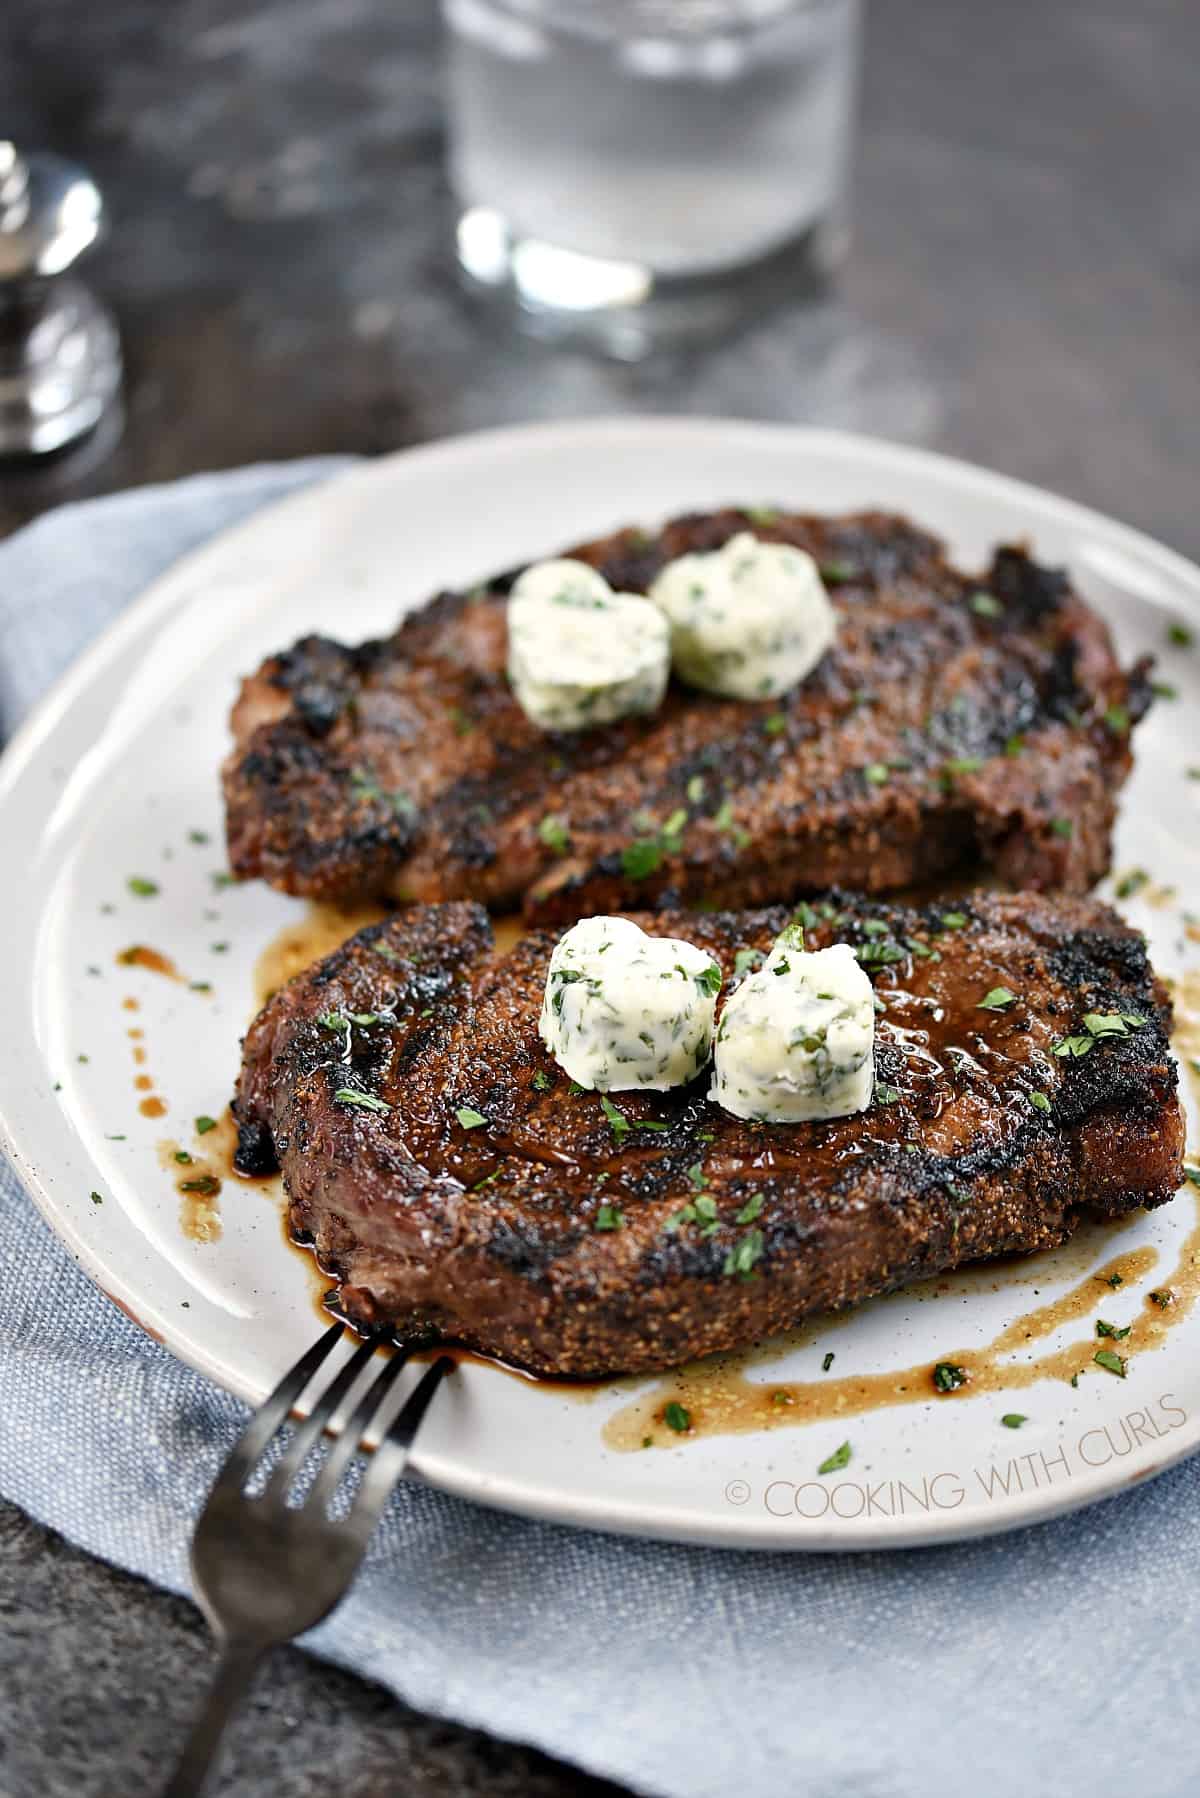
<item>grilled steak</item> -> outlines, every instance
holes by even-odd
[[[569,552],[597,566],[615,588],[643,592],[668,559],[718,547],[740,529],[804,547],[820,562],[839,614],[839,641],[817,669],[785,699],[755,703],[716,698],[672,683],[660,711],[589,732],[546,736],[527,721],[505,682],[507,576],[472,594],[444,594],[383,640],[352,647],[314,636],[266,662],[244,685],[232,718],[237,745],[224,770],[230,860],[235,873],[314,897],[472,898],[546,922],[632,906],[748,906],[843,882],[880,893],[982,865],[1013,885],[1083,891],[1106,870],[1117,792],[1130,767],[1129,730],[1149,704],[1145,666],[1122,673],[1105,627],[1057,572],[1040,567],[1018,548],[1000,549],[983,580],[955,571],[935,539],[889,514],[824,518],[725,511],[675,520],[652,538],[631,530]]]
[[[608,1103],[571,1085],[542,1047],[535,1026],[553,938],[540,930],[501,956],[482,908],[464,902],[408,911],[361,933],[279,991],[250,1028],[235,1105],[243,1172],[283,1167],[293,1229],[340,1284],[340,1306],[360,1327],[455,1340],[535,1370],[574,1375],[657,1368],[761,1338],[821,1309],[844,1306],[973,1259],[1061,1243],[1083,1218],[1165,1203],[1180,1184],[1183,1125],[1166,1033],[1170,1006],[1147,963],[1142,938],[1098,901],[976,894],[952,913],[839,897],[803,911],[810,947],[845,939],[857,945],[879,996],[876,1099],[866,1114],[820,1123],[749,1125],[707,1101],[708,1074],[672,1093],[621,1093]],[[766,950],[789,916],[780,909],[739,914],[661,914],[641,922],[709,949],[733,982],[740,950]],[[998,1011],[979,1002],[1000,985],[1016,996]],[[1054,1054],[1064,1035],[1091,1044],[1082,1055]],[[1089,1033],[1086,1014],[1106,1014],[1110,1035]]]

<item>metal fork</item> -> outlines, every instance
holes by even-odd
[[[226,1725],[266,1653],[316,1625],[334,1608],[351,1584],[390,1492],[403,1472],[420,1423],[452,1360],[443,1356],[431,1365],[380,1439],[345,1517],[331,1521],[326,1512],[343,1476],[370,1429],[386,1412],[388,1396],[410,1353],[398,1348],[361,1397],[300,1502],[289,1506],[288,1495],[301,1469],[379,1345],[371,1340],[361,1344],[298,1425],[259,1497],[246,1494],[247,1482],[280,1427],[344,1332],[337,1323],[287,1373],[247,1426],[216,1481],[195,1530],[190,1556],[196,1593],[221,1649],[214,1683],[163,1798],[199,1798],[215,1766]]]

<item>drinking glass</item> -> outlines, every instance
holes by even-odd
[[[504,301],[528,330],[548,338],[582,340],[631,359],[660,344],[716,332],[769,300],[811,290],[831,272],[847,243],[846,187],[861,30],[860,0],[441,0],[447,29],[450,170],[457,206],[457,259],[467,283]]]

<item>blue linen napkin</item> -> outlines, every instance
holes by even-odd
[[[1200,1790],[1192,1746],[1200,1720],[1200,1459],[1079,1516],[974,1544],[910,1552],[810,1557],[723,1552],[608,1538],[498,1515],[415,1485],[397,1492],[350,1599],[307,1643],[317,1653],[382,1682],[415,1707],[529,1743],[642,1791],[689,1798],[771,1798],[802,1792],[824,1798],[985,1798],[1027,1791],[1048,1798],[1112,1792],[1179,1798]],[[0,1168],[0,1491],[89,1552],[184,1592],[189,1525],[246,1413],[238,1402],[171,1358],[95,1291],[50,1233],[9,1170]],[[85,642],[182,551],[262,504],[340,465],[331,460],[212,476],[61,509],[0,547],[0,703],[12,723]]]

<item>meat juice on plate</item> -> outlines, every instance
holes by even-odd
[[[859,0],[570,0],[444,0],[450,35],[450,94],[455,117],[453,177],[463,205],[502,220],[514,236],[593,257],[640,265],[661,276],[694,276],[762,258],[820,224],[836,209],[844,174]]]

